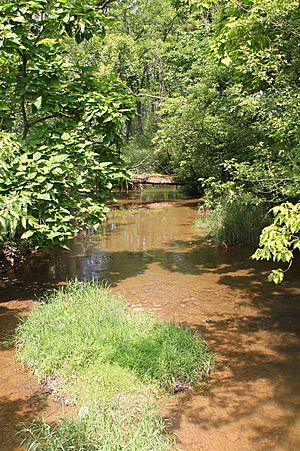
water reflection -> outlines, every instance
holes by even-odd
[[[173,200],[180,200],[186,198],[190,198],[182,190],[177,188],[178,187],[160,186],[161,187],[156,186],[154,187],[145,185],[142,189],[135,189],[127,191],[115,193],[115,199],[127,201],[125,202],[135,201],[141,204],[172,201]]]
[[[184,232],[184,228],[190,228],[196,211],[197,202],[193,200],[185,201],[177,201],[182,195],[178,190],[169,188],[161,190],[145,190],[141,193],[135,191],[131,193],[131,200],[141,196],[148,201],[153,198],[157,200],[168,199],[165,203],[159,202],[159,208],[142,208],[128,212],[121,210],[113,209],[107,221],[96,234],[86,232],[79,235],[71,244],[71,251],[53,251],[49,255],[32,258],[22,270],[17,271],[18,277],[28,280],[55,280],[79,278],[81,280],[92,280],[105,281],[112,285],[122,279],[143,273],[152,262],[159,262],[164,268],[183,267],[187,264],[186,271],[190,270],[183,243],[178,241]],[[157,205],[157,201],[150,204]],[[38,265],[39,271],[35,271]]]

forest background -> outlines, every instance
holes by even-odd
[[[299,45],[300,14],[298,0],[138,0],[92,1],[66,0],[6,1],[0,0],[0,94],[0,202],[1,206],[0,231],[2,254],[13,261],[22,241],[31,247],[65,246],[76,231],[88,225],[95,227],[105,218],[109,193],[133,172],[174,174],[184,180],[189,190],[203,196],[206,207],[212,209],[212,230],[216,239],[230,245],[258,243],[258,237],[264,227],[256,257],[291,263],[296,249],[300,249],[299,163],[299,74],[300,68]],[[272,272],[271,279],[278,283],[283,279],[284,271],[280,269]]]

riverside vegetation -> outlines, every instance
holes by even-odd
[[[245,195],[233,200],[224,199],[213,209],[207,211],[205,215],[200,212],[199,217],[194,221],[194,226],[200,228],[206,228],[207,234],[215,244],[222,243],[227,246],[244,246],[256,244],[259,240],[262,229],[268,225],[271,221],[270,216],[265,206],[251,201],[251,197]]]
[[[300,17],[298,0],[136,0],[101,1],[59,0],[10,1],[0,0],[0,34],[1,56],[0,89],[2,101],[0,107],[0,242],[2,257],[12,263],[19,258],[17,250],[23,247],[67,246],[76,231],[88,226],[96,228],[105,218],[110,191],[129,176],[127,170],[172,173],[185,181],[189,189],[208,196],[216,212],[228,209],[231,220],[222,212],[216,224],[222,232],[233,225],[234,233],[229,232],[228,241],[248,242],[250,237],[245,227],[236,233],[242,218],[236,212],[258,207],[254,215],[249,215],[249,227],[256,229],[265,225],[265,215],[258,217],[258,212],[275,207],[269,215],[256,257],[292,264],[294,253],[300,248],[299,193],[299,33]],[[273,272],[271,278],[277,283],[283,279],[283,270]],[[256,230],[251,237],[258,244]]]
[[[42,420],[25,426],[23,432],[27,450],[55,451],[60,450],[139,450],[170,450],[174,441],[165,433],[165,424],[159,414],[160,401],[176,391],[179,386],[188,386],[206,379],[213,365],[213,355],[207,351],[205,343],[192,331],[171,323],[164,323],[149,311],[138,312],[128,306],[122,298],[112,295],[108,289],[92,283],[81,283],[75,281],[66,288],[57,291],[44,298],[17,327],[15,338],[20,363],[31,367],[35,375],[41,380],[52,381],[55,396],[76,405],[77,413],[73,419],[65,419],[57,424],[48,424]]]
[[[254,258],[272,260],[290,265],[300,246],[299,167],[299,41],[300,13],[298,0],[33,0],[0,0],[0,239],[1,259],[13,264],[22,257],[20,250],[53,247],[66,247],[77,232],[87,227],[96,229],[105,219],[112,191],[129,178],[128,170],[173,174],[186,182],[189,190],[205,196],[205,206],[212,209],[212,232],[217,239],[232,244],[258,244],[258,235],[263,230]],[[66,291],[53,294],[44,306],[38,307],[18,329],[16,341],[23,362],[32,365],[39,378],[56,378],[58,395],[79,405],[82,418],[63,422],[58,425],[34,424],[29,430],[29,449],[132,449],[165,449],[172,445],[163,433],[163,424],[157,414],[157,394],[172,389],[176,383],[191,383],[208,372],[211,357],[193,333],[170,324],[165,325],[147,315],[131,312],[105,290],[92,286],[74,284]],[[283,280],[284,270],[273,271],[270,278],[277,284]],[[113,374],[108,385],[107,373]]]

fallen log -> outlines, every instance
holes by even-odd
[[[185,183],[177,177],[166,175],[147,175],[144,174],[140,175],[133,175],[131,178],[131,182],[134,184],[141,184],[160,185],[184,185]]]

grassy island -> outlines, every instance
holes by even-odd
[[[16,342],[21,363],[31,367],[38,378],[50,385],[54,396],[76,406],[78,415],[71,420],[63,420],[57,424],[49,424],[39,420],[26,427],[24,443],[31,450],[105,450],[109,451],[122,450],[171,450],[173,440],[165,433],[165,424],[159,413],[160,401],[182,386],[189,386],[205,378],[212,366],[213,356],[207,351],[205,343],[194,332],[171,323],[164,323],[149,311],[135,311],[121,298],[111,294],[108,289],[92,283],[73,282],[66,288],[58,290],[45,298],[18,327],[16,333]]]

